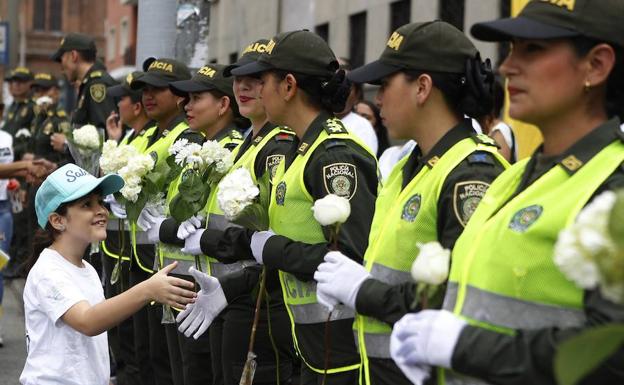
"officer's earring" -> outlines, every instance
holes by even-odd
[[[60,232],[64,232],[65,230],[65,226],[61,226],[59,229]]]
[[[587,94],[591,88],[591,82],[590,84],[589,80],[586,80],[584,84],[584,90]]]

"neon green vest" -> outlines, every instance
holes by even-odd
[[[403,177],[403,168],[410,156],[404,157],[393,169],[376,202],[375,211],[368,242],[369,246],[364,257],[364,265],[375,279],[393,285],[412,281],[410,269],[419,251],[418,243],[425,243],[438,240],[437,226],[439,197],[446,178],[463,160],[476,151],[483,151],[492,154],[502,164],[506,166],[507,162],[498,152],[495,146],[488,144],[491,140],[480,136],[463,139],[455,144],[437,160],[422,168],[418,174],[402,189]],[[387,324],[370,317],[358,315],[355,322],[358,344],[363,361],[366,383],[370,383],[368,368],[368,357],[391,359],[389,350],[391,327]]]
[[[182,121],[175,126],[167,135],[160,138],[150,146],[143,151],[153,157],[155,161],[154,171],[166,166],[166,160],[169,155],[168,151],[170,147],[177,139],[188,127],[187,121]],[[143,270],[149,273],[153,273],[153,269],[152,266],[147,266],[143,264],[138,255],[136,247],[137,243],[148,243],[146,239],[144,239],[146,233],[139,230],[136,223],[132,223],[130,224],[133,253],[138,266]]]
[[[175,245],[170,245],[159,241],[157,253],[160,267],[166,266],[174,261],[178,261],[176,268],[171,272],[180,275],[188,275],[188,269],[192,266],[201,271],[211,274],[209,259],[206,255],[199,255],[195,256],[190,254],[182,253],[179,246]],[[183,172],[170,184],[166,199],[167,205],[167,212],[169,204],[173,198],[177,195]],[[227,135],[217,142],[223,147],[233,143],[240,145],[242,141],[238,132],[235,133],[239,135]],[[215,195],[216,186],[213,186],[208,202],[210,202],[211,197]]]
[[[553,251],[559,232],[571,224],[596,191],[624,160],[624,143],[618,140],[606,147],[580,168],[575,157],[570,158],[577,170],[572,175],[561,165],[557,165],[508,202],[520,183],[528,160],[516,164],[499,176],[492,185],[457,242],[452,255],[453,260],[444,308],[460,315],[473,325],[504,333],[513,334],[515,329],[536,329],[550,327],[572,327],[582,325],[586,319],[583,310],[583,290],[567,279],[553,262]],[[485,383],[479,380],[469,379],[447,371],[441,372],[440,383]]]
[[[354,141],[369,152],[368,147],[362,144],[356,137],[348,133],[329,133],[324,129],[303,155],[299,154],[286,171],[283,161],[278,167],[274,180],[269,208],[269,216],[270,228],[277,234],[285,236],[295,241],[312,244],[327,242],[320,225],[313,217],[312,207],[314,200],[305,187],[304,174],[307,163],[317,147],[327,140],[341,139]],[[326,308],[317,302],[316,295],[316,282],[312,280],[307,282],[298,280],[294,275],[283,271],[279,271],[280,280],[285,304],[289,314],[295,347],[303,361],[309,368],[318,373],[323,373],[323,368],[316,368],[310,365],[306,358],[306,352],[302,352],[297,341],[297,324],[305,324],[324,323],[327,319],[329,314]],[[354,318],[354,311],[342,305],[338,305],[332,313],[331,320],[337,320]],[[359,368],[359,364],[329,369],[327,373],[334,373],[352,370]],[[334,119],[338,124],[343,125],[338,119]]]
[[[132,146],[136,148],[139,152],[143,152],[147,146],[150,137],[156,129],[156,125],[141,132],[130,144]],[[109,213],[109,221],[107,227],[107,231],[119,231],[122,227],[126,232],[129,228],[127,221],[118,219],[111,213]],[[119,259],[120,256],[116,253],[110,250],[111,248],[106,245],[106,240],[101,242],[101,247],[104,254],[114,259]],[[126,135],[118,145],[128,145],[128,140],[130,135]],[[122,255],[122,261],[130,261],[130,256]],[[122,254],[124,250],[120,250],[119,253]],[[129,238],[126,242],[130,242]]]

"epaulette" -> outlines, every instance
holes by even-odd
[[[494,139],[486,135],[481,133],[476,133],[478,134],[471,135],[471,136],[476,143],[493,146],[498,147],[498,146]]]
[[[475,151],[467,157],[467,160],[469,164],[484,164],[495,165],[495,163],[492,154],[486,151]]]
[[[328,134],[339,134],[348,133],[347,129],[345,128],[343,122],[336,118],[329,118],[323,123],[323,127]]]
[[[333,139],[335,140],[327,140],[323,142],[325,149],[328,150],[332,148],[339,147],[343,147],[347,146],[346,142],[343,140],[337,139]]]
[[[229,133],[229,137],[233,139],[237,139],[242,140],[243,138],[242,134],[238,131],[233,129]]]
[[[284,132],[280,132],[274,136],[274,139],[279,142],[280,141],[286,141],[293,142],[295,134],[293,133]]]
[[[91,72],[89,77],[92,78],[99,78],[103,76],[103,75],[102,71],[98,71],[100,70]]]
[[[56,114],[58,117],[63,118],[67,117],[66,111],[63,109],[58,109],[56,112]]]
[[[239,143],[235,142],[229,142],[225,144],[224,143],[223,147],[231,151],[239,145]]]

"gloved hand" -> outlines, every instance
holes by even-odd
[[[406,315],[394,325],[392,334],[390,347],[391,355],[397,365],[409,366],[424,365],[438,366],[450,369],[452,356],[461,332],[467,322],[447,310],[424,310],[417,313],[410,313]]]
[[[157,244],[160,240],[159,234],[160,232],[160,228],[162,224],[166,219],[166,217],[162,216],[160,216],[156,218],[154,223],[150,229],[146,232],[147,237],[150,244]]]
[[[197,214],[182,222],[179,226],[177,232],[177,238],[181,240],[185,240],[188,236],[194,233],[197,229],[201,227],[201,223],[204,218],[202,214]]]
[[[194,255],[198,255],[202,254],[200,243],[201,238],[205,230],[206,229],[201,229],[196,231],[185,239],[185,243],[183,249],[182,247],[181,252],[188,254]]]
[[[120,219],[126,219],[127,217],[125,207],[117,202],[113,194],[109,194],[104,198],[104,202],[108,204],[109,204],[110,210],[113,214],[116,217]]]
[[[329,312],[332,312],[336,306],[340,303],[340,301],[331,296],[327,296],[325,293],[318,290],[318,284],[316,294],[318,304],[319,303],[327,308]]]
[[[214,278],[191,267],[189,271],[201,288],[194,303],[187,305],[185,309],[177,316],[176,321],[179,325],[177,329],[187,337],[194,333],[193,338],[198,339],[208,328],[214,319],[227,305],[227,301],[218,279]]]
[[[259,264],[263,264],[263,258],[262,256],[264,247],[269,238],[276,234],[271,230],[266,231],[257,231],[253,233],[250,246],[253,255],[255,259]]]
[[[355,303],[358,291],[361,285],[370,275],[363,266],[354,261],[338,251],[331,251],[325,255],[324,262],[320,264],[315,273],[314,278],[317,282],[317,299],[322,298],[332,298],[352,309],[355,309]]]
[[[147,231],[152,228],[158,218],[162,216],[159,210],[155,207],[150,206],[146,205],[142,210],[137,220],[137,224],[143,231]]]

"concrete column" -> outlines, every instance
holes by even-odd
[[[136,62],[139,69],[146,58],[151,57],[167,57],[172,58],[175,54],[176,29],[177,4],[176,0],[139,0],[138,9],[137,45]]]
[[[476,40],[470,34],[470,29],[476,22],[487,21],[499,18],[500,16],[500,0],[466,0],[464,25],[466,35],[469,36],[481,54],[482,58],[490,58],[494,65],[498,59],[498,45],[495,43],[489,43]]]

